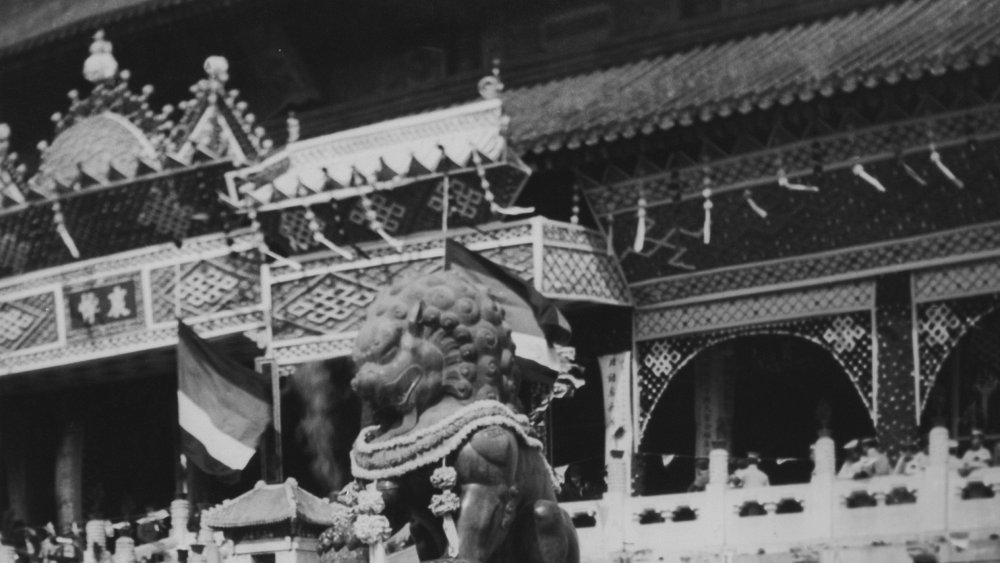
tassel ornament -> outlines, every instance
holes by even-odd
[[[471,152],[471,156],[484,193],[484,197],[489,204],[492,213],[501,215],[512,216],[534,213],[536,208],[532,207],[510,206],[505,207],[501,206],[495,202],[495,195],[491,190],[491,186],[487,178],[480,154],[474,147]],[[442,155],[444,154],[442,147]]]
[[[704,218],[702,232],[703,243],[707,245],[711,242],[712,214],[711,213],[714,205],[710,198],[712,194],[711,189],[706,188],[701,192],[705,200],[703,204],[704,214]]]
[[[614,245],[614,218],[613,214],[608,214],[607,218],[608,224],[606,235],[606,252],[608,256],[615,256]]]
[[[305,217],[308,222],[308,226],[312,234],[315,241],[348,260],[353,260],[354,256],[352,252],[337,245],[331,241],[323,234],[314,212],[310,208],[306,207],[305,212]]]
[[[933,143],[930,147],[930,152],[929,159],[933,162],[946,178],[959,188],[964,188],[964,184],[947,166],[943,161],[940,154],[936,149]]]
[[[852,167],[852,173],[867,182],[879,191],[884,193],[887,191],[880,181],[865,170],[862,164],[858,163]]]
[[[763,208],[753,199],[751,190],[744,191],[744,197],[746,201],[749,206],[757,215],[763,219],[766,219],[768,216],[768,212]]]
[[[814,192],[818,192],[819,188],[815,186],[790,182],[784,170],[779,170],[777,180],[778,185],[786,189],[793,191]]]
[[[53,220],[56,230],[70,254],[75,259],[80,259],[80,253],[74,240],[65,225],[65,220],[60,204],[57,202],[53,204]]]
[[[633,244],[633,248],[634,252],[638,253],[642,252],[645,243],[646,227],[646,217],[647,213],[646,208],[647,203],[645,197],[639,197],[637,204],[637,223],[635,237]]]

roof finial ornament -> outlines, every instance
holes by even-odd
[[[504,85],[500,78],[500,59],[496,57],[493,61],[493,68],[491,74],[481,79],[478,84],[478,91],[481,97],[488,100],[498,98],[504,89]]]
[[[90,47],[90,56],[85,60],[83,68],[83,75],[85,79],[92,83],[97,83],[106,81],[114,78],[118,70],[118,63],[112,54],[113,47],[111,42],[105,39],[105,35],[103,30],[98,30],[93,37],[93,41]]]
[[[11,130],[8,124],[0,122],[0,160],[4,159],[8,153],[10,142]]]
[[[215,82],[220,85],[224,84],[228,81],[229,77],[228,73],[229,69],[229,64],[227,59],[222,56],[215,55],[207,57],[204,64],[204,69],[210,80]]]

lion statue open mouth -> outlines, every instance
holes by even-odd
[[[579,561],[577,537],[569,517],[554,501],[558,485],[517,399],[519,379],[514,361],[514,348],[503,308],[487,290],[459,272],[445,271],[398,282],[385,289],[371,306],[356,339],[354,358],[358,370],[351,384],[379,424],[362,430],[350,454],[355,483],[345,488],[337,499],[349,507],[349,516],[325,533],[320,545],[328,549],[359,541],[371,545],[373,556],[390,533],[408,523],[422,561],[445,556],[472,561],[546,563]]]

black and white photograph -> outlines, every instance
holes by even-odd
[[[0,0],[0,563],[1000,563],[1000,0]]]

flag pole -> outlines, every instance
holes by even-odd
[[[449,176],[446,172],[443,177],[442,190],[442,217],[441,221],[442,227],[442,261],[443,269],[448,270],[447,252],[448,226],[450,210],[450,181]]]
[[[270,267],[266,262],[261,265],[261,282],[262,292],[261,296],[264,325],[263,341],[264,345],[264,356],[257,364],[257,371],[267,376],[271,384],[272,406],[272,433],[270,443],[270,452],[266,452],[265,457],[270,457],[270,462],[265,467],[268,471],[262,476],[266,482],[280,483],[284,480],[283,461],[282,417],[280,382],[280,374],[275,362],[273,347],[272,298],[270,290],[271,284],[271,272]]]
[[[180,420],[179,413],[176,417],[177,423],[174,428],[173,436],[175,493],[175,498],[183,498],[187,497],[190,485],[189,476],[181,446]],[[181,291],[181,263],[174,264],[174,285],[172,293],[175,317],[177,323],[182,322]],[[178,333],[178,345],[180,337]]]

